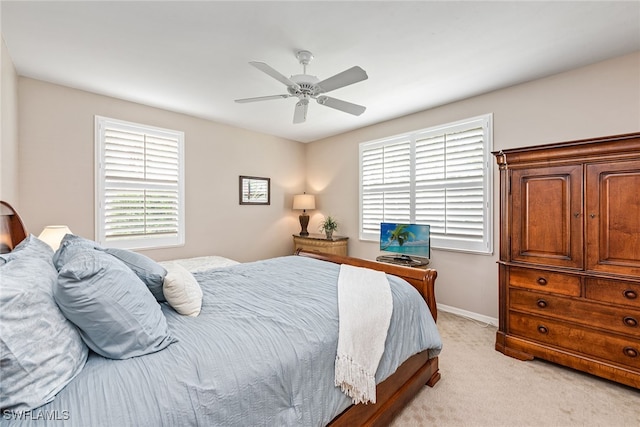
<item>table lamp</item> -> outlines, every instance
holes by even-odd
[[[309,221],[309,217],[305,210],[310,210],[315,209],[315,195],[299,194],[301,195],[295,195],[293,201],[293,210],[303,210],[303,213],[299,217],[301,228],[300,236],[308,236],[309,234],[307,228]]]
[[[55,251],[59,248],[61,241],[66,234],[73,234],[67,225],[51,225],[45,227],[38,237],[41,240],[48,244]]]

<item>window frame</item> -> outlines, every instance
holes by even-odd
[[[138,249],[156,249],[183,246],[185,242],[185,190],[184,167],[184,132],[110,118],[97,115],[94,118],[95,146],[95,239],[101,246],[133,250]],[[157,137],[175,139],[177,143],[177,160],[178,166],[177,189],[177,233],[173,236],[166,236],[150,234],[133,238],[127,238],[111,240],[107,240],[106,231],[105,201],[106,195],[105,156],[106,142],[104,132],[108,129],[127,130]],[[154,189],[153,184],[150,185],[144,188]]]
[[[364,217],[364,198],[363,155],[368,151],[381,147],[389,146],[404,141],[409,141],[410,163],[409,181],[398,185],[386,185],[386,188],[407,191],[409,192],[409,208],[408,223],[428,223],[416,221],[416,146],[416,142],[432,136],[448,134],[454,131],[475,129],[481,126],[483,131],[483,208],[482,241],[480,242],[450,237],[432,232],[431,245],[433,249],[472,253],[489,255],[493,254],[493,171],[492,166],[493,126],[493,113],[483,115],[448,123],[376,140],[359,143],[359,238],[363,241],[379,241],[379,232],[366,231]],[[445,182],[443,188],[447,187]]]

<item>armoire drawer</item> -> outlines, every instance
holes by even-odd
[[[625,338],[618,335],[603,333],[583,327],[555,320],[541,318],[520,313],[510,312],[509,317],[509,334],[514,335],[563,349],[606,360],[635,369],[640,369],[640,341],[636,338]]]
[[[573,298],[569,298],[536,292],[510,288],[509,293],[509,309],[517,310],[574,322],[590,327],[605,329],[635,337],[640,341],[640,311],[625,307],[615,307]]]
[[[588,278],[586,281],[585,294],[586,298],[605,302],[633,307],[640,309],[640,284],[613,280]]]
[[[581,296],[581,286],[580,277],[567,274],[515,267],[511,267],[509,271],[509,285],[517,287],[571,296]]]

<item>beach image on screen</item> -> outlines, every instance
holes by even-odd
[[[402,254],[429,257],[430,253],[430,225],[414,224],[386,223],[381,223],[380,250]]]

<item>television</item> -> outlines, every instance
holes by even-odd
[[[425,224],[388,223],[384,222],[380,224],[380,251],[393,253],[393,255],[379,257],[381,261],[416,266],[429,264],[430,254],[430,226]]]

